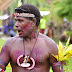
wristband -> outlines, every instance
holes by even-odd
[[[0,68],[0,72],[4,72],[4,70]]]
[[[51,65],[53,66],[61,66],[63,64],[60,62],[56,62]]]

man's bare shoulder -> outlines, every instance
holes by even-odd
[[[5,45],[9,45],[18,39],[19,39],[19,36],[15,36],[13,37],[9,37],[4,44]]]
[[[54,40],[45,35],[40,33],[40,38],[41,38],[47,42],[49,44],[56,44]]]
[[[50,50],[51,53],[56,54],[57,54],[58,51],[57,46],[54,40],[45,35],[41,34],[40,33],[40,37],[45,41],[45,43],[49,49],[47,50]]]

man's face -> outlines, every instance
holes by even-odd
[[[15,19],[16,21],[16,25],[15,23],[16,30],[17,30],[20,37],[24,37],[30,35],[33,31],[33,26],[32,25],[33,21],[26,18],[20,17],[16,17]]]

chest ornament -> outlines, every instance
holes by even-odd
[[[24,55],[20,55],[17,59],[17,64],[21,67],[25,68],[29,70],[33,69],[35,65],[35,60],[31,57],[32,53],[37,41],[38,35],[40,33],[38,33],[35,41],[32,49],[30,55],[26,55],[25,52],[25,44],[24,46],[25,42],[24,44],[24,38],[23,41],[24,51]]]
[[[30,56],[20,55],[17,59],[17,64],[21,67],[23,67],[29,70],[34,68],[35,64],[35,60],[31,57]]]

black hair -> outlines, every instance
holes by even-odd
[[[14,10],[18,13],[30,13],[35,15],[36,21],[36,26],[38,27],[40,23],[40,13],[38,8],[31,4],[26,4],[22,5]]]

